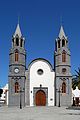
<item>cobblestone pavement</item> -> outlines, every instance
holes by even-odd
[[[16,107],[8,107],[10,108],[6,107],[0,107],[0,120],[80,120],[80,110],[71,110],[67,109],[64,107],[59,107],[61,108],[57,107],[26,107],[22,109],[20,109]]]

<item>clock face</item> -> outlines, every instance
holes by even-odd
[[[18,73],[19,71],[18,67],[17,69],[16,67],[14,70],[15,73]]]

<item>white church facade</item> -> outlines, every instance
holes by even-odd
[[[9,101],[8,105],[11,106],[19,106],[20,104],[23,106],[58,106],[59,104],[62,106],[67,106],[71,105],[71,101],[72,95],[71,91],[72,77],[71,73],[70,56],[71,56],[70,53],[68,46],[68,40],[65,34],[62,25],[61,27],[59,35],[55,42],[56,42],[55,50],[53,58],[54,58],[54,65],[49,64],[51,63],[47,60],[42,58],[38,58],[32,61],[28,66],[28,68],[26,68],[26,58],[25,41],[24,37],[22,35],[19,24],[18,24],[15,32],[12,38],[12,47],[10,51],[9,58],[9,73],[8,77],[9,89]],[[54,66],[54,69],[53,67]]]
[[[32,62],[31,63],[29,67],[29,72],[30,88],[30,106],[39,105],[39,104],[42,105],[54,106],[54,82],[55,76],[54,72],[50,63],[44,59],[39,59],[41,58],[37,59]],[[42,94],[42,98],[40,98],[40,94]]]

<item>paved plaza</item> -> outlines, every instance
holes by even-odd
[[[0,107],[0,120],[80,120],[80,110],[71,110],[67,109],[64,107],[59,107],[61,108],[57,107],[26,107],[22,109],[21,109],[14,107],[12,108],[11,106],[10,108],[6,107]]]

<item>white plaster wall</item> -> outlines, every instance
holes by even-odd
[[[6,99],[6,105],[8,105],[8,84],[7,84],[2,88],[3,90],[3,94],[2,92],[1,100],[5,101]]]
[[[80,97],[80,91],[76,85],[76,89],[74,90],[72,90],[73,97]]]
[[[43,87],[48,87],[48,106],[54,106],[54,75],[54,71],[51,71],[50,67],[47,62],[48,61],[44,61],[38,60],[40,61],[36,61],[31,65],[30,70],[30,106],[31,106],[35,105],[33,103],[33,88],[36,87],[40,87],[40,83],[42,86]],[[37,72],[38,69],[43,69],[44,73],[42,75],[38,75]],[[53,99],[52,101],[49,99]],[[32,90],[32,94],[31,92]]]

